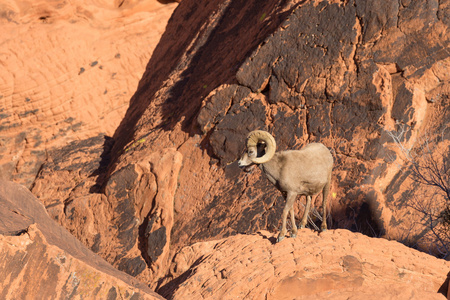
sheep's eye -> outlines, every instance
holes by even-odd
[[[252,156],[256,153],[252,150],[248,152],[249,157],[250,156]]]

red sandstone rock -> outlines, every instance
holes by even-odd
[[[54,218],[87,246],[118,268],[154,286],[154,278],[164,277],[170,257],[170,249],[171,233],[174,223],[174,196],[177,186],[177,181],[182,163],[182,155],[174,149],[167,149],[152,153],[135,163],[117,171],[109,179],[105,189],[105,194],[97,193],[88,194],[87,189],[96,182],[86,180],[75,189],[70,190],[71,185],[82,177],[89,175],[92,162],[87,161],[86,164],[80,164],[79,172],[74,175],[66,168],[71,168],[73,160],[79,162],[83,161],[68,151],[62,151],[63,161],[53,161],[53,166],[60,170],[55,173],[47,173],[44,169],[42,176],[33,189]],[[59,184],[61,191],[60,198],[48,198],[47,194],[55,182]],[[94,143],[90,147],[85,144],[83,148],[85,152],[94,153],[98,145]],[[129,147],[139,146],[139,143]]]
[[[165,28],[167,22],[177,4],[173,3],[163,4],[155,0],[131,1],[81,1],[69,2],[38,0],[40,1],[5,0],[0,2],[0,19],[2,52],[0,56],[0,140],[0,178],[17,181],[30,188],[41,165],[45,162],[47,151],[67,145],[71,141],[89,138],[100,134],[111,136],[123,117],[130,98],[135,90],[153,50]]]
[[[0,180],[0,299],[34,299],[38,298],[47,299],[62,298],[71,299],[79,297],[90,299],[163,299],[145,285],[125,273],[118,271],[84,246],[63,228],[50,219],[41,203],[24,187],[18,184]]]
[[[448,3],[411,3],[400,7],[397,1],[388,1],[378,5],[362,1],[339,3],[325,1],[289,3],[267,2],[262,6],[225,1],[212,1],[195,4],[185,1],[176,10],[152,58],[124,119],[114,136],[116,142],[112,149],[112,174],[134,160],[160,149],[176,146],[184,158],[174,202],[176,210],[172,239],[173,253],[182,245],[241,232],[254,232],[260,229],[277,230],[284,199],[258,170],[250,174],[241,172],[233,162],[240,156],[246,134],[252,129],[266,129],[274,134],[279,149],[300,148],[307,142],[320,141],[332,149],[335,156],[330,223],[337,228],[346,228],[372,235],[398,239],[426,250],[435,243],[422,239],[423,219],[407,205],[410,200],[433,193],[431,188],[414,183],[398,168],[403,162],[388,132],[405,129],[404,141],[407,147],[414,145],[423,131],[430,130],[432,138],[441,133],[443,141],[432,150],[445,149],[450,137],[446,128],[449,117],[449,56],[444,45],[448,42]],[[179,32],[179,24],[186,25],[189,19],[193,31]],[[145,142],[129,151],[123,151],[144,138]],[[414,30],[418,17],[424,20],[418,31]],[[163,60],[172,56],[169,65]],[[440,99],[433,103],[426,99]]]
[[[398,299],[445,299],[447,274],[450,269],[450,263],[409,248],[397,242],[376,238],[372,238],[345,230],[332,230],[319,234],[308,229],[302,229],[296,238],[273,244],[277,236],[265,231],[249,235],[238,235],[217,241],[202,242],[186,247],[175,257],[172,269],[175,280],[159,291],[169,299]]]
[[[284,201],[281,195],[257,169],[251,173],[242,173],[233,162],[240,154],[246,134],[252,129],[266,129],[274,134],[279,150],[300,148],[306,143],[319,140],[332,149],[335,156],[330,222],[330,228],[347,228],[375,236],[382,235],[425,248],[436,244],[425,239],[428,230],[419,216],[409,206],[411,200],[432,195],[433,190],[416,184],[397,166],[403,163],[388,133],[402,128],[406,130],[403,140],[408,148],[413,146],[423,132],[431,132],[431,138],[438,136],[443,140],[433,145],[435,153],[448,148],[449,95],[448,2],[442,1],[265,1],[185,0],[177,7],[153,53],[127,111],[112,139],[103,139],[102,127],[113,128],[110,114],[100,111],[101,122],[92,121],[78,133],[76,124],[68,116],[71,110],[57,101],[55,111],[62,110],[60,118],[51,119],[43,131],[19,134],[8,115],[7,142],[0,145],[8,174],[17,174],[17,180],[24,176],[35,194],[44,203],[50,214],[86,245],[117,267],[155,287],[168,283],[169,262],[179,249],[196,242],[221,238],[238,233],[253,233],[263,229],[276,233]],[[88,93],[92,90],[103,92],[104,81],[114,85],[112,65],[100,70],[100,60],[83,59],[81,66],[77,56],[70,68],[69,85]],[[76,13],[76,18],[91,20],[90,29],[101,25],[107,10],[99,10],[97,16],[87,8]],[[29,122],[33,122],[36,107],[22,99],[26,109],[15,114]],[[61,134],[72,141],[72,130],[78,140],[53,148],[52,138]],[[116,61],[115,51],[100,38],[98,47],[106,46],[105,62]],[[125,14],[125,8],[139,7],[139,2],[125,1],[122,9],[124,21],[142,14]],[[38,134],[47,136],[43,139],[50,151],[44,153],[39,146]],[[130,87],[120,79],[115,96]],[[73,78],[83,78],[93,85],[72,83]],[[69,88],[58,80],[65,80],[64,72],[55,82],[57,87]],[[76,105],[77,120],[87,118]],[[37,151],[31,155],[23,149],[31,149],[31,144]],[[45,161],[36,179],[37,166]],[[111,106],[94,103],[118,111],[112,102]],[[95,115],[97,109],[89,107],[88,112]],[[82,76],[93,73],[92,81]],[[21,163],[10,158],[24,157]],[[162,156],[169,164],[158,163]],[[111,36],[119,39],[127,33]]]
[[[121,279],[117,274],[104,272],[92,266],[91,262],[78,259],[60,248],[48,243],[41,231],[34,223],[28,227],[25,233],[18,236],[8,236],[0,235],[0,294],[3,299],[34,299],[43,298],[47,299],[58,298],[73,299],[77,297],[82,297],[86,299],[163,299],[143,286],[139,288]]]

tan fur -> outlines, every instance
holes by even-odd
[[[327,147],[320,143],[310,143],[300,150],[292,150],[276,152],[267,162],[259,164],[255,160],[255,149],[247,149],[239,161],[239,167],[246,167],[254,164],[258,164],[260,168],[271,182],[282,192],[286,192],[286,204],[282,216],[282,227],[278,237],[278,242],[284,238],[286,233],[286,224],[287,214],[290,213],[292,226],[292,237],[296,237],[297,229],[295,223],[294,210],[293,205],[298,195],[305,195],[307,199],[305,210],[300,224],[300,228],[305,228],[311,204],[311,196],[318,194],[322,191],[323,195],[323,218],[321,227],[322,231],[327,229],[326,216],[326,204],[330,188],[333,163],[333,158]]]

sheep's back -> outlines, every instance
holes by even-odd
[[[331,173],[333,162],[333,158],[327,147],[319,143],[312,143],[299,150],[290,150],[278,152],[276,153],[277,157],[276,159],[280,166],[280,178],[281,188],[285,191],[295,189],[298,193],[307,194],[318,194],[329,180]]]

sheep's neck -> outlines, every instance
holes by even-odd
[[[274,160],[270,160],[269,162],[262,164],[259,165],[259,166],[261,170],[266,176],[270,182],[276,186],[278,186],[279,172],[279,168],[278,168],[276,163]]]

